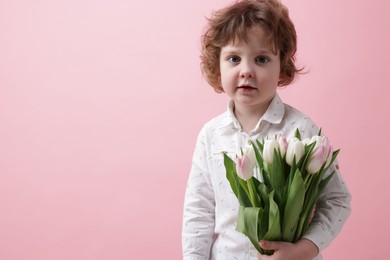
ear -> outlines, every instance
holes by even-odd
[[[219,75],[217,80],[218,84],[217,82],[218,87],[217,86],[216,90],[218,93],[223,93],[225,92],[223,88],[221,80],[221,76]],[[217,90],[218,89],[218,92]]]
[[[278,86],[281,86],[282,82],[283,83],[285,76],[283,72],[280,72],[278,82]]]
[[[215,91],[218,93],[224,93],[225,92],[222,86],[220,84],[216,89],[215,87]]]

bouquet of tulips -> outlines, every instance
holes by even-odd
[[[327,138],[320,133],[309,139],[302,140],[298,128],[293,138],[287,141],[285,136],[278,133],[275,137],[248,143],[246,147],[239,152],[235,161],[224,153],[224,162],[227,178],[235,195],[238,199],[240,206],[236,230],[246,235],[258,251],[265,255],[274,253],[263,249],[259,246],[259,240],[266,240],[296,242],[302,237],[308,227],[311,215],[322,191],[334,174],[334,170],[329,176],[324,176],[330,166],[337,157],[339,150],[334,151]]]

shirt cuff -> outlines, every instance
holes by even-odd
[[[323,249],[324,249],[329,246],[330,242],[332,241],[333,235],[333,234],[320,224],[318,223],[311,223],[305,235],[302,237],[311,241],[318,247],[320,254]]]

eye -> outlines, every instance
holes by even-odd
[[[255,62],[258,63],[259,63],[263,64],[268,62],[271,60],[267,57],[263,56],[259,56],[255,58]]]
[[[240,57],[233,55],[234,56],[230,56],[226,59],[229,61],[235,63],[240,62],[241,58],[240,60]]]

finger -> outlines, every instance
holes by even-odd
[[[268,250],[278,250],[280,247],[280,243],[275,241],[271,241],[261,240],[260,243],[260,245],[263,249]]]
[[[265,255],[259,253],[258,256],[258,260],[270,260],[271,258],[271,256]]]

